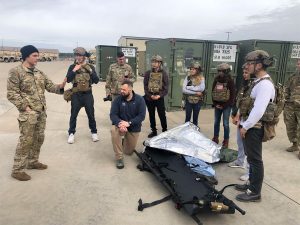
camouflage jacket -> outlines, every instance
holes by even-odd
[[[63,90],[60,89],[59,85],[54,84],[43,72],[35,68],[32,71],[22,65],[19,65],[9,71],[9,76],[7,82],[7,98],[10,102],[14,104],[20,112],[24,111],[28,105],[32,110],[40,112],[46,110],[46,101],[44,93],[45,93],[45,88],[49,92],[60,94],[63,94]]]
[[[290,104],[291,106],[296,101],[300,101],[300,73],[297,71],[296,73],[289,77],[286,83],[285,92],[285,97],[286,103]]]
[[[131,65],[125,64],[122,66],[116,63],[110,65],[106,80],[106,86],[105,84],[106,91],[106,95],[115,94],[120,94],[120,90],[122,82],[126,79],[128,79],[133,82],[135,82],[135,77],[132,71]]]

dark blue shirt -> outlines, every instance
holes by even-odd
[[[73,65],[70,65],[66,76],[67,77],[67,81],[68,83],[72,82],[75,78],[76,74],[76,72],[73,72],[73,70],[75,66],[75,64],[71,64]],[[98,77],[96,72],[94,66],[93,66],[89,64],[90,68],[91,66],[92,72],[90,75],[91,79],[90,80],[90,85],[93,84],[97,84],[99,81],[99,77]]]
[[[131,100],[127,101],[123,96],[119,96],[113,101],[110,113],[110,118],[112,122],[112,125],[118,126],[118,125],[122,120],[124,121],[131,122],[131,125],[127,128],[129,132],[140,132],[141,130],[142,122],[145,118],[146,111],[146,107],[145,103],[144,98],[137,94],[136,95],[133,91],[133,96]]]

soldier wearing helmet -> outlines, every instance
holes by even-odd
[[[285,150],[289,152],[299,151],[299,146],[300,142],[299,137],[300,115],[300,59],[298,59],[296,63],[296,71],[293,75],[289,77],[286,83],[285,97],[286,103],[285,101],[284,114],[284,121],[286,126],[287,134],[289,140],[292,144],[293,145]],[[298,158],[300,159],[300,154],[299,152]]]
[[[185,98],[185,111],[186,113],[185,122],[189,122],[191,119],[192,112],[193,114],[193,122],[197,127],[198,125],[198,120],[199,114],[203,100],[205,88],[205,80],[202,74],[202,69],[200,63],[196,61],[197,62],[193,62],[190,66],[190,71],[188,75],[184,80],[182,90],[183,93]]]
[[[157,55],[153,55],[151,59],[151,65],[152,69],[146,72],[144,78],[144,90],[145,94],[144,98],[148,109],[150,122],[150,126],[152,131],[147,137],[151,138],[157,135],[157,132],[155,116],[155,111],[156,107],[161,122],[162,132],[167,131],[167,122],[165,110],[164,98],[168,93],[168,76],[166,72],[162,69],[162,65],[163,61],[161,56]]]
[[[215,107],[214,128],[214,136],[212,140],[218,144],[219,140],[220,122],[223,114],[224,137],[222,144],[223,147],[228,148],[230,131],[229,124],[229,120],[231,109],[234,103],[235,97],[235,87],[234,82],[230,74],[231,68],[229,64],[225,63],[222,63],[217,66],[217,75],[214,80],[212,87],[212,94],[213,106]]]
[[[89,121],[89,127],[91,131],[92,135],[92,141],[99,141],[97,133],[96,123],[94,113],[94,99],[92,93],[92,84],[96,84],[99,82],[99,78],[96,73],[94,66],[87,62],[87,57],[89,57],[89,53],[82,47],[78,47],[74,49],[75,62],[69,67],[66,78],[68,83],[72,82],[73,86],[72,88],[71,107],[71,113],[68,134],[69,132],[68,143],[73,144],[75,140],[76,124],[78,114],[81,108],[84,107]]]
[[[112,101],[118,96],[121,94],[121,90],[122,82],[126,80],[128,80],[132,82],[135,82],[135,78],[134,74],[130,65],[126,63],[126,59],[124,53],[122,52],[118,52],[117,55],[117,62],[110,65],[106,79],[106,84],[105,86],[106,90],[106,94],[109,99],[110,97]]]
[[[265,69],[272,64],[272,60],[267,52],[260,50],[256,50],[247,54],[245,59],[248,72],[255,75],[256,77],[246,94],[243,101],[240,103],[239,110],[241,116],[241,120],[239,125],[241,137],[243,138],[244,148],[250,168],[249,178],[249,182],[240,185],[236,185],[236,189],[245,192],[236,196],[237,200],[246,202],[255,201],[260,201],[261,197],[261,192],[264,174],[264,169],[262,157],[262,143],[264,135],[264,124],[262,120],[268,105],[275,99],[275,89],[270,76]],[[250,98],[251,102],[250,104],[245,100]]]

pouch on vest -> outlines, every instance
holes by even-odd
[[[77,74],[75,79],[77,84],[77,89],[79,92],[83,92],[91,90],[90,89],[89,83],[90,77],[90,75],[85,73],[83,74]]]
[[[71,101],[73,93],[72,88],[69,89],[64,91],[63,98],[64,96],[64,100],[68,102],[69,101]]]
[[[276,135],[275,129],[275,125],[274,124],[266,123],[265,123],[263,127],[264,127],[264,135],[262,141],[265,142],[273,139]]]
[[[222,102],[227,102],[230,98],[230,91],[227,86],[227,83],[223,83],[217,82],[215,87],[212,92],[212,95],[213,101]]]
[[[202,96],[193,95],[189,95],[187,98],[188,102],[192,104],[196,104],[201,101],[202,101],[202,97],[201,99]]]
[[[148,88],[149,92],[154,93],[159,93],[159,92],[162,88],[162,73],[150,73],[149,81],[148,86]]]

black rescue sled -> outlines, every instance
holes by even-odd
[[[225,188],[234,185],[226,185],[221,191],[217,191],[214,187],[213,183],[208,179],[192,171],[187,165],[182,155],[177,154],[169,151],[146,147],[144,152],[142,153],[135,152],[142,162],[142,163],[137,166],[141,171],[150,171],[166,189],[170,192],[170,195],[162,199],[149,203],[143,203],[141,199],[139,201],[138,211],[143,211],[143,209],[156,205],[171,199],[175,202],[175,206],[179,211],[182,207],[198,224],[202,224],[197,215],[199,212],[210,212],[226,214],[234,214],[236,209],[243,215],[245,215],[245,211],[238,207],[235,203],[224,196],[223,192]]]

